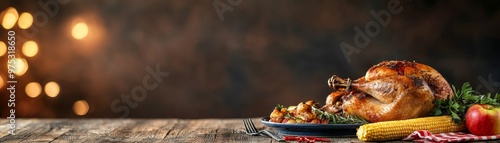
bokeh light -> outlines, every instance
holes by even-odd
[[[4,14],[2,20],[2,25],[5,29],[9,29],[13,28],[17,21],[19,15],[18,14],[17,10],[15,8],[11,7],[10,7],[6,9],[3,14]]]
[[[49,82],[45,85],[44,90],[45,88],[45,94],[50,97],[55,97],[59,94],[60,90],[60,88],[58,84],[56,82],[52,81],[50,82]]]
[[[80,100],[76,101],[73,105],[73,110],[75,114],[82,116],[86,114],[87,114],[88,110],[89,110],[89,106],[87,102],[88,101],[83,100]]]
[[[26,12],[22,13],[19,17],[18,24],[19,28],[24,29],[28,29],[33,23],[33,17],[30,13]]]
[[[6,81],[5,82],[2,76],[0,76],[0,88],[4,88],[2,87],[4,86]]]
[[[36,42],[32,41],[28,41],[24,43],[22,49],[23,54],[28,57],[32,57],[36,55],[38,51],[38,46]]]
[[[42,91],[42,89],[41,85],[37,82],[31,82],[27,84],[25,88],[25,93],[26,91],[27,96],[34,98],[40,95]]]
[[[2,41],[0,41],[0,56],[2,56],[7,52],[7,48],[6,44]]]
[[[28,64],[26,60],[22,58],[14,58],[13,60],[15,61],[14,66],[14,74],[18,76],[21,76],[25,74],[28,69]]]
[[[87,35],[89,30],[86,23],[81,22],[76,24],[75,24],[72,29],[72,35],[75,39],[79,40],[85,38]]]

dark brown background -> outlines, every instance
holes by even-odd
[[[254,1],[246,0],[223,14],[224,20],[220,20],[213,5],[213,0],[142,1],[128,0],[97,0],[91,1],[74,0],[60,6],[56,15],[31,38],[39,43],[40,51],[36,57],[28,59],[29,71],[19,79],[20,92],[16,95],[17,117],[79,117],[72,112],[72,103],[83,98],[90,103],[90,111],[85,117],[118,117],[123,114],[111,111],[111,103],[123,94],[129,94],[134,87],[142,84],[142,78],[148,74],[145,69],[148,65],[153,68],[158,64],[161,70],[170,73],[158,87],[148,92],[145,100],[138,102],[137,108],[131,109],[127,117],[142,118],[161,118],[252,117],[267,116],[277,103],[288,105],[311,99],[322,102],[330,91],[325,81],[333,74],[353,78],[361,77],[370,66],[385,60],[412,60],[432,66],[442,73],[451,84],[458,85],[468,81],[482,92],[498,92],[500,77],[499,49],[500,41],[500,1],[465,1],[401,0],[402,12],[393,16],[388,26],[382,28],[379,35],[371,39],[371,43],[359,53],[351,56],[352,62],[348,63],[339,46],[342,41],[353,45],[354,27],[364,28],[365,24],[374,20],[369,11],[386,10],[388,1],[290,1],[286,0],[268,1]],[[54,80],[61,85],[61,94],[54,99],[43,95],[36,98],[26,97],[23,86],[32,81],[44,83]],[[69,36],[68,25],[74,17],[82,17],[91,22],[88,27],[99,30],[89,33],[90,42],[76,41]],[[5,0],[0,2],[1,10],[13,5],[20,11],[36,12],[42,10],[36,1]],[[7,103],[7,93],[4,88],[1,92],[0,101]],[[7,116],[7,105],[1,102],[2,118]],[[482,83],[478,78],[489,79],[491,83]],[[5,40],[6,31],[2,30],[0,37]],[[1,65],[2,76],[6,75],[6,69]],[[6,63],[6,56],[1,56],[1,61]]]

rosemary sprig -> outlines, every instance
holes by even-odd
[[[454,96],[450,99],[451,98],[437,100],[433,103],[438,106],[436,106],[431,114],[436,116],[441,115],[450,115],[456,123],[460,123],[464,122],[465,118],[465,114],[469,107],[475,104],[487,104],[495,106],[500,106],[500,94],[496,94],[492,97],[490,93],[483,95],[479,94],[478,92],[474,91],[470,85],[471,84],[467,82],[462,85],[462,89],[458,90],[452,84],[452,88],[454,92]]]
[[[369,123],[368,121],[364,119],[357,116],[349,115],[344,116],[330,113],[317,108],[318,107],[312,106],[312,109],[319,119],[324,119],[328,120],[329,124],[364,124]]]

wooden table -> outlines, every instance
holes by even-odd
[[[276,142],[270,138],[262,136],[249,136],[244,133],[244,127],[241,119],[191,119],[187,120],[183,119],[15,119],[17,127],[16,135],[9,135],[7,132],[8,128],[6,126],[9,120],[3,119],[0,122],[0,142],[44,142],[65,143],[69,142],[73,143],[86,142],[84,143],[99,142],[187,142],[185,143],[199,142]],[[329,138],[333,142],[360,142],[357,138]],[[254,122],[258,129],[266,128],[263,124],[259,122],[259,119],[255,118]]]

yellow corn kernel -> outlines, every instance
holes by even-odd
[[[436,133],[453,132],[466,130],[464,124],[457,124],[453,122],[451,116],[435,116],[433,117],[426,117],[418,118],[403,120],[387,121],[367,124],[363,125],[358,129],[356,134],[359,140],[364,141],[377,141],[398,140],[402,139],[406,137],[415,131],[420,130],[426,130],[432,133]]]

